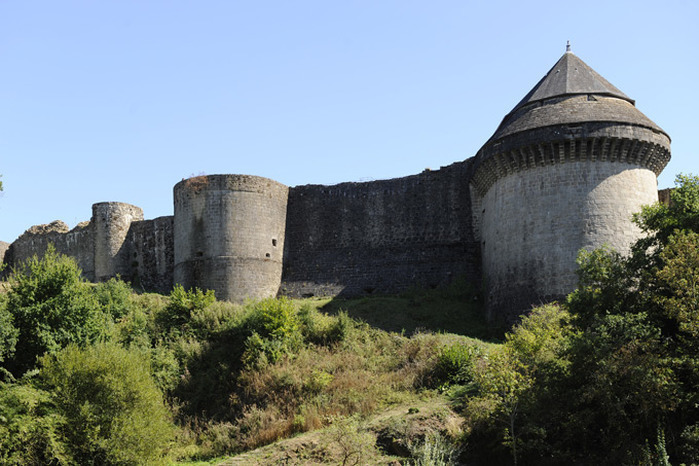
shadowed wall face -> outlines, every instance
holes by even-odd
[[[375,293],[397,293],[414,286],[433,287],[446,284],[457,277],[463,276],[477,285],[480,280],[480,253],[473,235],[469,182],[471,163],[467,161],[409,177],[361,183],[344,183],[333,186],[310,185],[290,188],[287,218],[287,234],[282,293],[291,296],[329,295],[354,296]]]
[[[188,179],[177,184],[174,189],[175,204],[174,227],[174,281],[187,288],[196,287],[214,290],[219,299],[240,302],[248,298],[275,297],[280,287],[283,257],[288,187],[266,178],[238,175],[213,175]]]

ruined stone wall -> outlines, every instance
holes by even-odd
[[[94,267],[94,236],[90,223],[84,222],[70,230],[63,221],[55,221],[50,224],[33,226],[24,233],[14,242],[10,246],[5,255],[5,263],[10,266],[19,264],[35,255],[40,257],[44,255],[49,244],[53,244],[57,252],[75,258],[86,280],[95,280]]]
[[[129,279],[135,287],[148,291],[166,294],[172,289],[173,283],[174,256],[173,231],[173,216],[164,216],[152,220],[138,221],[132,223],[125,242],[128,246],[131,271]]]
[[[93,214],[91,221],[94,237],[94,261],[95,281],[104,281],[119,275],[125,279],[131,275],[130,245],[125,241],[131,225],[135,221],[143,220],[143,212],[141,208],[129,204],[116,202],[103,202],[92,205]]]
[[[290,188],[288,205],[283,277],[280,293],[292,296],[331,295],[360,295],[372,293],[396,293],[414,286],[437,287],[463,275],[476,284],[480,283],[480,251],[473,235],[469,179],[471,175],[471,159],[441,169],[403,178],[362,183],[344,183],[332,186],[310,185]]]

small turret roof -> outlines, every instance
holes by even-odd
[[[591,68],[568,49],[564,54],[549,71],[517,105],[512,112],[523,106],[535,102],[555,97],[582,94],[590,94],[605,95],[619,98],[635,104],[634,100],[630,98]]]

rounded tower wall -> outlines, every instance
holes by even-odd
[[[213,175],[192,178],[178,183],[174,188],[174,249],[174,280],[186,288],[196,287],[214,290],[219,299],[241,302],[247,298],[262,298],[276,295],[281,282],[288,190],[286,186],[266,178],[242,175]]]
[[[103,202],[92,205],[92,218],[90,224],[93,229],[94,239],[94,273],[96,281],[104,281],[117,275],[128,277],[130,273],[130,263],[129,252],[125,246],[125,240],[132,222],[144,219],[143,210],[136,206],[118,202]]]
[[[483,198],[482,253],[489,317],[493,320],[513,321],[533,304],[543,303],[562,298],[577,286],[576,259],[579,250],[607,246],[623,253],[628,252],[631,242],[638,238],[642,232],[631,222],[632,213],[640,211],[641,206],[657,201],[657,181],[654,173],[645,167],[624,163],[592,163],[585,161],[575,161],[567,163],[540,166],[497,179]]]

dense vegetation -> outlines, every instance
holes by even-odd
[[[693,463],[699,456],[699,178],[680,176],[670,205],[648,206],[634,218],[647,235],[635,244],[628,258],[606,249],[580,253],[580,286],[565,302],[534,309],[498,343],[484,343],[491,331],[477,318],[478,296],[458,283],[443,291],[414,291],[403,296],[354,301],[269,299],[240,306],[216,301],[212,292],[175,287],[169,296],[135,293],[120,279],[94,285],[84,282],[74,261],[52,251],[13,270],[0,295],[0,464],[157,464],[186,459],[211,458],[248,451],[296,433],[324,429],[329,443],[306,447],[304,461],[367,465],[389,455],[411,464],[452,464],[459,459],[470,464],[646,464]],[[448,400],[458,417],[440,412],[418,429],[407,421],[431,400]],[[387,425],[371,424],[370,417],[391,406],[406,414]],[[451,333],[436,333],[415,327],[466,332],[465,321],[481,340]],[[403,310],[402,318],[385,318]]]

